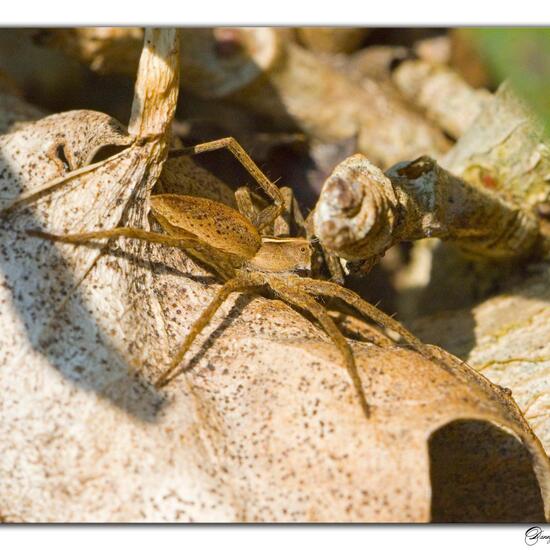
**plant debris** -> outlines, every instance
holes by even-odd
[[[185,373],[161,390],[153,384],[202,311],[220,287],[216,276],[181,250],[128,240],[79,247],[30,237],[29,230],[66,234],[128,226],[161,231],[149,214],[150,194],[177,193],[209,198],[235,207],[235,194],[223,177],[194,158],[168,156],[181,145],[171,132],[179,88],[179,46],[192,53],[174,29],[146,29],[128,128],[105,113],[86,109],[40,117],[37,111],[0,112],[0,201],[0,385],[0,517],[7,522],[420,522],[476,521],[539,522],[550,519],[550,465],[548,456],[507,389],[500,387],[443,350],[431,346],[432,360],[396,344],[383,333],[327,303],[333,318],[349,338],[372,413],[367,421],[336,348],[318,327],[281,301],[242,294],[232,295],[192,347]],[[340,143],[357,136],[360,149],[370,140],[363,107],[373,101],[359,84],[290,40],[288,30],[263,29],[261,36],[279,52],[281,65],[259,64],[254,82],[242,87],[241,104],[254,111],[253,89],[277,85],[284,101],[270,112],[291,114],[308,139]],[[437,128],[417,114],[423,124],[406,136],[408,150],[445,152],[449,144]],[[225,70],[210,68],[223,88],[235,47],[235,34],[207,29],[200,40],[215,38],[222,50],[203,52],[204,57],[226,55]],[[400,125],[389,114],[377,158],[403,160],[401,143],[389,149]],[[328,110],[334,121],[302,109],[313,97],[312,110],[340,96],[339,110],[349,101],[349,111]],[[303,89],[314,78],[320,78],[319,90]],[[253,73],[235,72],[237,80]]]

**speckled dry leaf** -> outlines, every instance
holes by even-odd
[[[51,190],[38,201],[15,210],[0,224],[0,385],[0,515],[7,521],[440,521],[453,520],[542,521],[548,511],[550,474],[547,457],[508,396],[462,365],[427,361],[415,353],[384,342],[384,338],[353,344],[373,416],[366,420],[335,348],[306,319],[278,301],[235,295],[222,309],[195,347],[189,370],[160,392],[150,384],[218,287],[212,277],[179,251],[122,241],[105,249],[57,244],[29,238],[24,231],[37,225],[55,233],[125,224],[148,227],[146,196],[164,157],[148,142],[130,147],[116,159]],[[100,145],[126,144],[129,138],[119,124],[104,115],[82,111],[52,116],[0,138],[4,185],[15,194],[35,188],[66,170],[58,151],[62,142],[64,158],[72,169],[90,161],[90,153]],[[162,187],[199,190],[221,199],[226,191],[206,188],[217,183],[203,171],[180,159],[164,164]],[[165,125],[155,145],[162,146]],[[169,108],[158,120],[170,120]]]
[[[511,389],[518,404],[548,453],[550,453],[550,343],[548,337],[550,330],[550,272],[546,267],[543,273],[533,277],[522,285],[511,288],[500,296],[488,300],[475,308],[426,318],[415,323],[415,329],[427,341],[436,343],[465,359],[477,370],[494,382]]]

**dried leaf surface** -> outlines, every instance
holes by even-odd
[[[135,225],[144,209],[126,185],[131,154],[112,167],[81,178],[2,221],[2,346],[2,513],[8,520],[51,521],[425,521],[432,517],[456,517],[448,471],[432,465],[443,504],[434,513],[431,498],[429,439],[442,426],[457,419],[487,419],[516,432],[530,450],[541,482],[546,483],[546,464],[537,444],[507,399],[460,367],[451,373],[409,351],[366,343],[354,345],[367,393],[376,414],[366,422],[334,348],[302,317],[277,301],[236,297],[225,306],[195,350],[192,369],[161,394],[149,384],[216,289],[209,276],[181,253],[137,245],[130,250],[117,246],[101,255],[97,248],[54,244],[27,237],[23,230],[38,225],[57,232],[116,225],[121,218]],[[47,153],[60,131],[56,120],[64,122],[67,158],[85,158],[94,131],[103,123],[106,128],[118,127],[104,115],[79,112],[51,117],[3,138],[4,163],[12,170],[5,183],[23,190],[59,173],[58,160],[48,160]],[[512,460],[505,475],[508,493],[489,491],[474,504],[486,512],[476,518],[541,519],[541,500],[525,455],[518,473]],[[476,441],[472,462],[495,450],[495,438],[465,425],[454,429]],[[518,455],[517,440],[501,433],[499,452]],[[204,173],[197,167],[187,180],[206,187]],[[438,458],[442,448],[437,437],[430,447]],[[108,143],[121,136],[120,132],[106,133]],[[31,168],[38,161],[43,168],[38,174]],[[525,490],[519,492],[515,478],[522,480]],[[519,503],[523,516],[512,516]]]
[[[468,361],[470,365],[496,383],[509,388],[528,421],[548,452],[550,452],[550,344],[548,338],[550,327],[550,292],[549,287],[550,273],[546,267],[544,272],[525,283],[512,288],[502,295],[488,300],[474,308],[427,318],[415,323],[414,328],[425,340],[440,345]]]

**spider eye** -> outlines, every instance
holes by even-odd
[[[305,252],[306,251],[305,247],[301,247],[300,250],[300,252]]]

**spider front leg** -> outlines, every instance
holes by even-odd
[[[273,223],[276,218],[280,215],[284,207],[284,201],[279,188],[269,180],[237,141],[231,137],[225,138],[188,147],[170,152],[169,156],[173,158],[178,156],[193,155],[223,149],[228,149],[240,163],[255,180],[269,197],[273,200],[274,204],[270,205],[263,209],[258,216],[257,221],[257,227],[261,229]]]
[[[223,256],[214,248],[205,243],[198,240],[190,234],[185,237],[179,235],[175,236],[148,231],[136,228],[121,227],[114,229],[82,233],[60,235],[43,232],[36,230],[27,230],[27,234],[37,237],[53,241],[75,244],[83,244],[93,240],[125,237],[167,246],[182,249],[189,253],[197,255],[200,248],[200,253],[199,258],[207,264],[223,279],[227,279],[233,271],[232,269],[228,270],[224,267]]]
[[[332,319],[325,308],[314,299],[306,294],[298,292],[291,286],[284,282],[279,278],[269,278],[267,281],[270,287],[283,301],[310,313],[318,322],[337,348],[342,356],[363,410],[368,419],[370,416],[370,409],[365,396],[362,383],[358,371],[353,352],[349,344]]]
[[[171,374],[175,371],[196,338],[202,331],[214,316],[217,311],[232,292],[242,291],[259,286],[262,282],[255,279],[253,275],[240,274],[226,282],[219,290],[206,309],[201,314],[192,326],[183,343],[165,371],[159,378],[155,384],[157,388],[163,386],[168,380]]]
[[[295,231],[300,236],[306,237],[306,231],[303,218],[291,188],[286,186],[279,189],[283,198],[283,208],[281,213],[274,221],[271,227],[264,227],[262,233],[268,236],[281,237],[291,236]],[[251,192],[247,186],[241,186],[235,193],[235,197],[239,212],[246,217],[259,229],[259,215],[265,207],[265,202],[255,194]]]
[[[106,238],[113,238],[126,237],[159,244],[163,244],[168,246],[181,248],[186,246],[194,244],[198,241],[191,239],[187,239],[165,235],[136,228],[121,227],[114,229],[82,233],[60,235],[34,230],[28,230],[27,234],[37,237],[53,241],[80,244],[94,240]]]
[[[344,272],[339,257],[335,254],[327,250],[319,241],[314,233],[313,222],[313,218],[311,214],[305,219],[298,203],[296,199],[292,188],[288,187],[282,187],[281,191],[283,195],[285,204],[285,209],[284,214],[275,221],[274,236],[292,235],[294,230],[300,236],[306,237],[316,252],[317,262],[312,265],[313,274],[320,273],[323,258],[330,275],[332,281],[342,285],[344,284]]]

